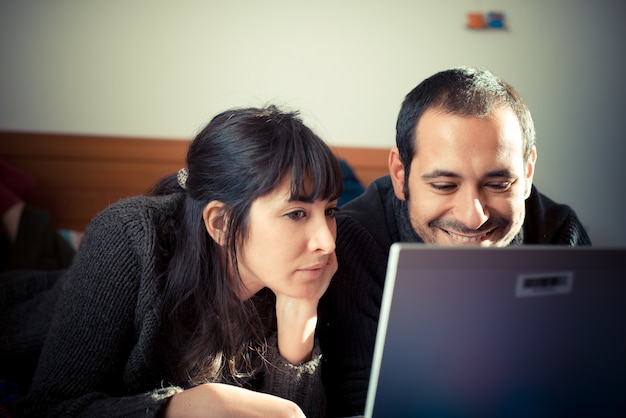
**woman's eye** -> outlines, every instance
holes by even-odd
[[[327,208],[325,212],[326,216],[333,217],[335,217],[336,213],[337,213],[338,209],[337,207],[330,207],[332,208]]]
[[[289,212],[287,215],[290,219],[297,220],[304,218],[305,214],[305,212],[301,210],[296,210],[298,211]]]

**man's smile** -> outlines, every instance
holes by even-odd
[[[492,234],[497,228],[493,228],[485,232],[478,234],[461,234],[448,230],[441,228],[441,230],[447,234],[455,241],[464,244],[473,244],[473,243],[477,244],[489,238]]]

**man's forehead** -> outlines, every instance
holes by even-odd
[[[429,109],[421,117],[414,132],[414,153],[426,152],[435,154],[440,153],[446,154],[460,147],[467,149],[482,147],[487,151],[493,148],[504,149],[509,153],[523,152],[524,144],[523,133],[516,115],[510,107],[502,107],[483,117],[447,113],[439,109]]]

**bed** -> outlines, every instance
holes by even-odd
[[[0,158],[31,173],[36,179],[37,185],[28,202],[32,205],[50,212],[53,225],[73,240],[71,234],[80,233],[97,213],[113,202],[125,197],[146,193],[159,178],[176,171],[185,165],[185,155],[189,142],[185,140],[85,135],[52,133],[0,131]],[[347,162],[360,182],[366,186],[374,179],[387,173],[388,148],[332,147],[335,154]]]

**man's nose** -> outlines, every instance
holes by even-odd
[[[489,212],[487,206],[487,200],[482,191],[471,188],[466,188],[465,190],[461,190],[456,194],[455,211],[455,218],[462,223],[468,228],[472,230],[478,230],[489,218]]]

